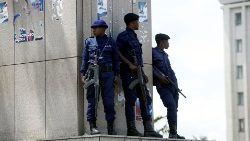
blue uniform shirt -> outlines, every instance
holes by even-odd
[[[115,42],[112,38],[105,35],[106,36],[96,38],[97,44],[98,45],[96,48],[96,44],[93,39],[95,38],[93,37],[89,37],[91,38],[86,39],[85,44],[85,48],[83,49],[82,58],[82,63],[80,72],[84,75],[86,74],[89,64],[92,64],[94,61],[95,57],[94,56],[96,51],[98,56],[98,64],[100,67],[103,66],[113,66],[113,70],[115,75],[119,75],[120,66],[118,65],[120,64],[119,57],[119,52]]]
[[[153,47],[152,52],[153,66],[155,67],[165,75],[169,77],[176,85],[178,85],[177,83],[177,79],[175,75],[175,73],[172,68],[168,57],[168,54],[163,50],[158,47],[154,48]],[[155,69],[154,71],[153,69],[154,79],[157,79],[157,77],[155,77],[155,73],[157,73]]]
[[[117,38],[116,42],[121,54],[127,59],[131,62],[134,63],[134,61],[132,55],[134,54],[133,51],[134,49],[137,58],[138,64],[141,66],[143,66],[142,51],[142,45],[139,41],[137,37],[137,34],[134,32],[135,31],[129,28],[126,28],[126,30],[120,33]],[[124,71],[128,71],[126,70],[121,70]]]

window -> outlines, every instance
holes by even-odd
[[[241,53],[242,51],[242,40],[241,39],[237,39],[236,42],[236,51],[237,53]]]
[[[242,79],[243,77],[243,66],[239,65],[238,67],[237,65],[237,71],[236,69],[237,75],[237,79]]]
[[[235,24],[236,26],[241,25],[242,21],[242,14],[240,13],[235,13]]]
[[[244,97],[243,92],[238,92],[238,105],[244,105]]]
[[[239,119],[239,132],[244,132],[245,130],[245,126],[244,119]]]

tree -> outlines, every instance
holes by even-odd
[[[157,132],[163,134],[170,132],[168,131],[168,127],[166,123],[165,125],[164,125],[159,129],[155,132]],[[160,121],[161,120],[166,118],[166,116],[159,116],[154,119],[154,123],[156,123]]]

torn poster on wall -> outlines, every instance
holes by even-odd
[[[19,28],[19,36],[16,34],[14,34],[14,37],[15,43],[29,42],[37,40],[42,40],[43,38],[43,34],[42,36],[40,35],[36,35],[34,31],[30,29],[28,33],[27,32],[25,28]]]
[[[99,20],[102,16],[103,17],[107,15],[107,0],[97,0],[97,16]]]
[[[33,8],[39,10],[41,12],[45,11],[44,10],[44,0],[30,0],[31,4]]]
[[[5,2],[0,2],[0,24],[3,23],[9,22],[8,21],[8,14],[7,3]]]
[[[15,41],[16,43],[27,42],[27,36],[26,29],[24,28],[20,28],[19,30],[20,34],[17,38],[17,34],[14,35]]]
[[[138,4],[138,8],[139,18],[139,22],[148,22],[147,6],[147,2],[145,1],[139,1]]]
[[[52,20],[56,21],[60,21],[62,25],[63,8],[63,0],[52,0]]]

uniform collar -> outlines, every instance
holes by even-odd
[[[126,27],[126,31],[133,32],[134,32],[134,30],[128,27]]]
[[[166,52],[164,50],[157,46],[156,49],[163,53],[164,52]]]
[[[157,46],[156,49],[162,53],[166,54],[167,55],[168,55],[164,50]]]
[[[136,37],[137,35],[134,30],[128,27],[126,27],[126,31],[135,35]]]

